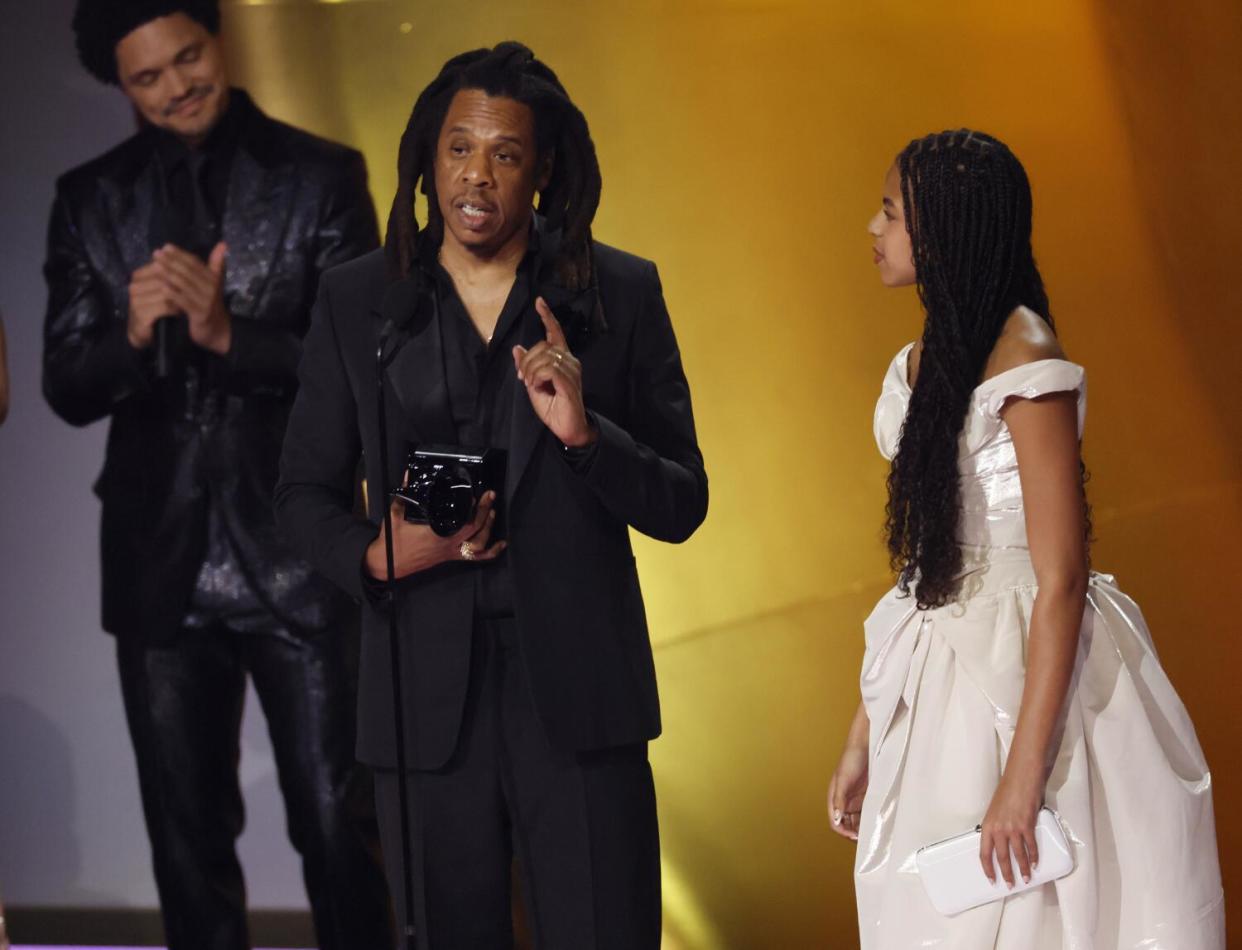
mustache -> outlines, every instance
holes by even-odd
[[[162,110],[162,116],[167,119],[177,110],[189,102],[205,97],[214,91],[214,85],[207,84],[192,87],[181,96],[169,102]]]

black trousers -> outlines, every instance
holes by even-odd
[[[240,728],[247,675],[251,675],[267,721],[286,810],[289,839],[302,858],[304,879],[322,950],[389,950],[393,945],[388,900],[379,857],[369,774],[354,759],[356,672],[356,640],[339,633],[305,641],[280,632],[240,634],[219,626],[184,630],[172,646],[152,648],[122,638],[118,644],[118,662],[126,712],[137,761],[142,799],[169,950],[243,950],[249,946],[243,876],[234,845],[244,826],[244,806],[238,779]]]
[[[416,930],[418,950],[489,950],[513,947],[510,901],[511,869],[515,853],[529,922],[537,950],[659,950],[661,932],[660,867],[655,795],[645,744],[585,753],[560,753],[549,746],[533,706],[512,620],[476,624],[467,707],[457,751],[444,769],[409,772]],[[396,771],[376,771],[376,795],[386,866],[400,927],[404,914],[400,851],[400,810]]]

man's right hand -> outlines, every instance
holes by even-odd
[[[127,334],[130,345],[137,349],[145,349],[151,346],[154,336],[154,323],[161,318],[178,312],[177,306],[173,302],[160,268],[154,261],[134,271],[129,284],[129,309],[127,325]]]
[[[399,579],[449,561],[489,561],[499,556],[507,546],[504,541],[488,545],[495,518],[495,492],[489,491],[479,500],[474,520],[452,536],[440,537],[428,525],[406,522],[404,516],[404,503],[394,499],[391,508],[395,578]],[[382,524],[380,533],[368,547],[364,559],[367,572],[375,579],[387,579],[387,569],[384,528]]]

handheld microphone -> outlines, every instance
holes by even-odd
[[[177,313],[171,313],[158,318],[153,325],[153,375],[158,380],[166,380],[173,374],[175,366],[188,342],[188,329],[184,315]],[[166,196],[164,202],[155,208],[149,224],[149,242],[152,248],[158,248],[167,243],[184,244],[186,227],[178,214],[167,202]]]
[[[154,373],[155,378],[162,380],[167,378],[172,374],[174,362],[184,348],[188,335],[188,328],[183,314],[168,314],[157,319],[153,325]]]
[[[161,200],[154,205],[148,224],[148,239],[152,250],[171,242],[206,261],[215,242],[214,229],[170,200],[167,191],[168,185],[161,170]],[[153,375],[158,380],[165,380],[175,373],[186,357],[191,345],[186,317],[180,313],[172,313],[159,317],[153,324]]]

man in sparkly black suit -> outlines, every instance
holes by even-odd
[[[350,601],[289,551],[275,526],[272,503],[280,446],[297,386],[296,372],[320,271],[375,248],[378,237],[361,154],[267,118],[241,90],[230,88],[217,32],[220,16],[215,0],[79,0],[74,26],[82,62],[98,79],[119,85],[143,121],[138,134],[58,180],[45,270],[50,292],[45,328],[44,391],[55,412],[76,426],[111,417],[105,464],[94,489],[102,501],[103,627],[116,636],[120,676],[169,948],[247,948],[244,878],[234,848],[245,819],[238,778],[239,732],[247,675],[253,680],[269,726],[293,844],[300,854],[320,948],[391,948],[388,902],[378,859],[369,783],[354,759],[357,641]]]

